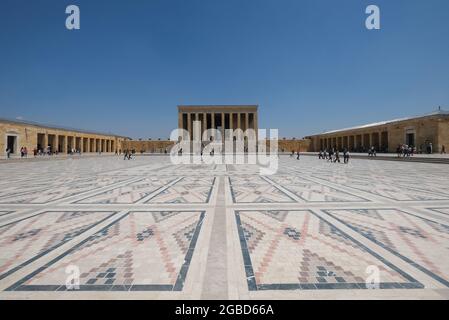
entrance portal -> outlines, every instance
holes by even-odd
[[[15,154],[17,150],[17,136],[7,136],[7,149],[9,149],[11,154]]]
[[[409,146],[415,146],[415,134],[413,133],[407,133],[406,136],[406,144]]]

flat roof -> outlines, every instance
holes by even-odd
[[[42,123],[28,120],[4,118],[0,117],[0,122],[5,122],[18,124],[23,125],[27,125],[46,128],[51,129],[67,131],[71,131],[81,133],[92,134],[108,136],[112,136],[124,138],[128,138],[129,137],[114,134],[112,133],[108,133],[97,131],[90,130],[86,130],[74,128]]]
[[[308,136],[315,136],[327,134],[331,134],[351,130],[363,129],[372,127],[385,125],[393,123],[423,118],[441,115],[444,116],[449,116],[449,111],[441,110],[439,110],[428,114],[417,116],[408,117],[390,120],[378,122],[357,126],[341,129],[328,131],[321,133],[310,135]]]
[[[258,110],[258,105],[178,105],[178,110],[187,109],[226,109],[245,108]]]

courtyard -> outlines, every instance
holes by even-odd
[[[281,155],[277,175],[261,176],[256,165],[172,165],[167,155],[142,156],[126,162],[119,156],[104,156],[62,160],[6,162],[0,164],[0,299],[340,299],[449,299],[449,165],[353,159],[348,165],[330,163],[308,155],[299,159]],[[79,281],[79,287],[72,289],[66,285],[75,276]],[[374,288],[366,284],[377,278]]]

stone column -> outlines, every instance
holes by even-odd
[[[213,111],[211,114],[211,128],[214,129],[215,129],[215,114]],[[215,140],[215,136],[216,135],[212,134],[214,140]]]
[[[203,122],[201,134],[201,140],[203,140],[203,135],[204,131],[208,130],[207,129],[207,113],[203,113]]]
[[[84,139],[81,135],[80,140],[80,144],[79,148],[80,146],[80,151],[81,153],[84,152]]]
[[[48,133],[45,133],[44,136],[44,142],[43,140],[44,145],[42,147],[44,152],[48,146]]]
[[[245,130],[248,130],[249,128],[249,113],[245,113]]]
[[[254,129],[256,133],[256,142],[258,139],[258,114],[259,113],[255,112],[253,117],[254,125]]]
[[[224,143],[225,139],[225,128],[226,130],[225,123],[225,113],[222,112],[221,115],[222,130],[221,135],[222,133],[222,143]]]
[[[191,119],[191,114],[189,113],[187,113],[187,131],[189,132],[189,136],[191,140],[192,138],[192,134]]]
[[[55,150],[53,150],[58,152],[58,153],[60,152],[59,147],[59,134],[56,133],[55,136]]]
[[[238,113],[237,116],[237,127],[238,129],[242,129],[241,124],[241,113]]]

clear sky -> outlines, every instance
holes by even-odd
[[[431,112],[439,106],[449,110],[449,0],[125,0],[72,0],[0,0],[0,117],[16,118],[117,133],[137,138],[166,138],[177,123],[177,104],[259,104],[259,127],[264,128],[279,128],[281,137],[301,137],[309,134],[382,120]],[[381,8],[381,31],[368,31],[365,27],[365,7],[374,3]],[[81,30],[70,31],[65,28],[65,7],[70,4],[79,5],[81,12]]]

